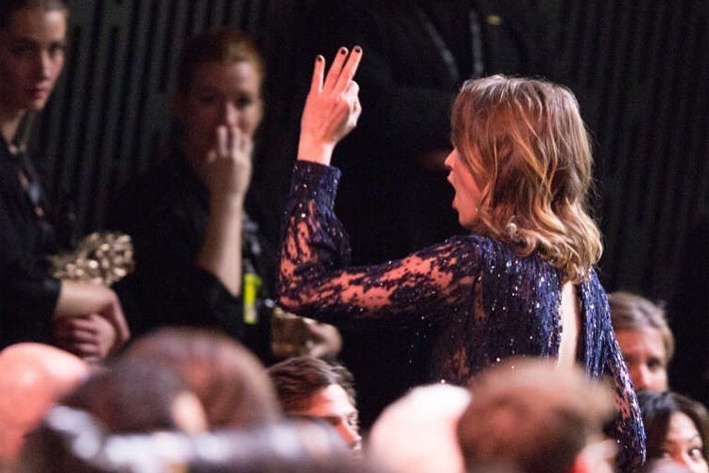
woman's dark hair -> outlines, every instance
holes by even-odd
[[[3,0],[0,3],[0,29],[6,29],[9,25],[9,19],[12,13],[19,10],[39,8],[48,11],[63,11],[68,17],[69,11],[68,6],[64,0]]]
[[[703,443],[703,458],[709,458],[709,414],[702,404],[688,397],[672,391],[660,393],[643,391],[637,394],[647,438],[646,443],[648,461],[663,456],[662,447],[666,437],[672,415],[676,413],[682,413],[688,416],[695,425]]]

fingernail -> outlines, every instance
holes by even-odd
[[[339,53],[343,55],[346,54],[347,54],[347,48],[345,47],[341,47],[339,51]]]
[[[354,47],[354,52],[359,53],[361,53],[362,50],[360,46],[359,47],[358,45]]]
[[[324,57],[321,55],[317,55],[316,57],[316,61],[319,62],[320,62],[324,61]]]

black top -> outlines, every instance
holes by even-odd
[[[28,156],[24,154],[12,154],[4,139],[0,139],[0,348],[21,341],[51,342],[50,320],[56,305],[61,285],[59,280],[49,276],[49,267],[47,257],[57,251],[54,230],[47,217],[46,199]]]
[[[267,253],[259,236],[256,224],[247,218],[244,223],[243,251],[244,277],[258,276],[261,282],[255,307],[259,319],[254,323],[246,322],[244,297],[234,297],[214,275],[195,264],[206,234],[209,214],[209,192],[188,164],[184,155],[176,154],[169,159],[157,163],[143,175],[123,187],[113,201],[109,213],[108,228],[129,234],[134,243],[136,271],[116,284],[115,288],[122,302],[134,336],[157,327],[171,325],[197,326],[220,329],[245,344],[266,362],[270,361],[268,307],[265,301],[272,283],[268,278],[272,271],[267,263]],[[244,280],[242,295],[251,281]]]

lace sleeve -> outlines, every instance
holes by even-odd
[[[608,342],[610,354],[607,358],[605,372],[613,382],[616,395],[616,409],[618,413],[611,426],[612,432],[607,432],[617,439],[618,446],[617,465],[617,471],[624,473],[630,473],[639,471],[645,460],[645,434],[637,398],[615,337],[611,337]]]
[[[470,297],[476,267],[474,245],[463,245],[457,237],[413,254],[403,259],[373,266],[346,268],[349,260],[349,247],[345,231],[332,210],[340,172],[335,168],[300,161],[295,166],[291,191],[286,209],[279,275],[279,302],[286,309],[331,323],[345,322],[357,318],[369,318],[391,316],[421,316],[431,322],[456,304],[465,303],[466,294]]]

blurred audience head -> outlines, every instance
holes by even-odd
[[[392,473],[436,473],[440,472],[455,473],[464,471],[463,460],[456,434],[457,422],[470,401],[469,391],[465,388],[444,384],[436,384],[415,388],[386,408],[375,422],[370,432],[367,451],[381,464],[388,468]]]
[[[0,351],[0,470],[15,461],[21,449],[25,435],[39,423],[44,415],[59,398],[74,389],[89,373],[88,365],[73,354],[49,345],[28,342],[11,345]]]
[[[329,425],[303,420],[282,422],[250,428],[228,429],[208,433],[190,434],[183,432],[168,432],[137,434],[108,434],[88,412],[60,406],[50,412],[42,425],[28,441],[21,469],[22,473],[148,473],[152,472],[219,473],[382,473],[382,469],[374,469],[368,460],[353,457],[342,439]]]
[[[198,432],[206,430],[207,426],[204,410],[200,401],[174,369],[167,369],[161,364],[145,360],[124,360],[120,359],[110,364],[105,368],[96,371],[73,392],[61,400],[61,404],[90,414],[109,433],[133,433],[181,430],[188,432]]]
[[[285,414],[292,417],[309,417],[321,419],[332,425],[352,449],[357,450],[361,448],[361,437],[359,433],[358,416],[353,377],[347,368],[339,364],[308,356],[299,356],[284,360],[269,367],[268,373],[273,383],[282,409]]]
[[[579,368],[562,368],[549,359],[511,358],[479,374],[471,384],[472,399],[458,424],[458,437],[468,471],[477,471],[481,468],[497,465],[514,468],[523,473],[548,473],[611,472],[616,451],[614,442],[603,437],[603,426],[614,414],[612,390],[604,383],[590,381]]]
[[[382,473],[382,469],[374,469],[372,464],[365,459],[351,456],[351,451],[337,432],[324,422],[315,422],[303,419],[293,419],[265,428],[255,429],[248,433],[250,437],[244,439],[246,443],[238,439],[246,437],[240,434],[234,438],[240,445],[239,449],[228,454],[229,458],[216,462],[211,459],[191,462],[190,473],[369,473]],[[235,433],[223,432],[226,437]]]
[[[222,333],[203,329],[166,327],[159,329],[135,340],[123,353],[123,358],[151,361],[178,371],[188,386],[197,396],[203,404],[210,429],[233,427],[245,427],[274,422],[280,419],[281,414],[273,387],[263,365],[248,349]]]
[[[709,455],[709,415],[706,408],[700,403],[690,398],[671,391],[661,393],[643,392],[637,394],[647,438],[646,444],[648,461],[663,459],[670,460],[689,469],[693,473],[707,473],[709,469],[707,462]]]
[[[664,308],[641,296],[627,292],[619,291],[608,295],[613,325],[620,348],[636,391],[642,391],[646,390],[658,392],[666,391],[668,387],[668,365],[674,353],[674,338],[666,319]]]

